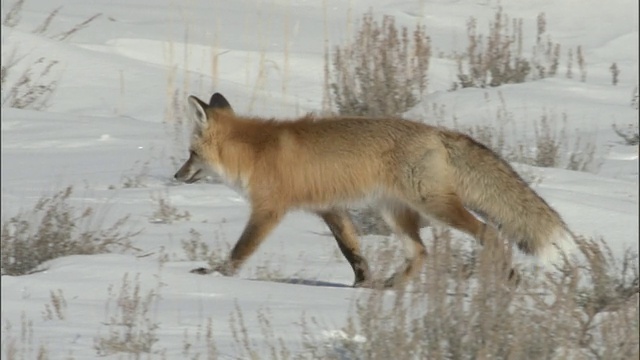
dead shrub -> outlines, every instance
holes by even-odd
[[[501,7],[499,7],[489,27],[489,33],[486,37],[477,31],[477,20],[472,17],[467,21],[467,37],[468,43],[466,53],[458,57],[458,82],[453,84],[453,89],[471,87],[477,87],[498,86],[503,84],[524,82],[531,70],[530,62],[523,57],[522,50],[522,19],[515,19],[511,21],[503,12]]]
[[[496,111],[494,124],[468,126],[459,124],[454,117],[453,127],[459,131],[469,135],[492,150],[507,161],[521,163],[533,166],[563,168],[576,171],[592,172],[597,170],[601,164],[600,160],[595,157],[598,152],[595,137],[577,136],[572,143],[569,139],[567,125],[569,117],[566,113],[559,114],[548,110],[543,110],[539,117],[532,122],[533,128],[533,136],[522,136],[516,132],[514,115],[509,110],[501,94],[500,96],[500,105]],[[506,136],[507,130],[511,132],[510,136]]]
[[[58,80],[52,75],[51,71],[59,62],[42,57],[31,64],[31,66],[20,73],[15,81],[6,92],[4,87],[10,72],[19,59],[12,58],[8,58],[5,66],[4,58],[1,75],[2,93],[3,91],[2,105],[14,108],[40,110],[45,109],[48,105],[48,101],[55,91],[58,85]]]
[[[353,40],[344,46],[336,47],[331,57],[332,63],[332,71],[326,71],[331,78],[330,87],[333,102],[341,115],[376,116],[398,116],[417,104],[420,95],[427,90],[427,73],[431,54],[430,41],[425,32],[425,27],[418,25],[411,33],[406,27],[398,28],[393,17],[384,15],[381,23],[375,20],[371,11],[363,16],[360,26]]]
[[[94,209],[90,207],[79,209],[69,204],[69,200],[72,194],[72,187],[68,187],[50,197],[44,197],[39,200],[31,211],[20,213],[3,222],[0,242],[1,250],[1,267],[3,275],[25,275],[37,270],[39,265],[47,261],[64,256],[95,254],[129,250],[134,249],[131,244],[131,238],[139,233],[134,231],[122,231],[128,220],[128,215],[121,218],[108,227],[102,229],[101,222],[97,217]]]
[[[188,220],[192,217],[188,211],[180,212],[176,206],[172,205],[168,192],[163,193],[165,194],[160,193],[156,194],[151,194],[152,201],[156,202],[157,207],[153,214],[150,216],[149,221],[156,224],[170,224],[175,221]]]
[[[206,261],[209,268],[212,269],[217,267],[224,263],[226,254],[230,253],[231,249],[228,245],[222,245],[226,243],[224,232],[221,225],[213,234],[213,242],[215,245],[211,247],[206,242],[202,240],[202,235],[195,229],[191,228],[189,232],[189,238],[185,240],[181,240],[181,247],[185,253],[187,261]]]
[[[547,32],[547,22],[545,13],[538,14],[536,21],[536,35],[535,42],[531,51],[528,55],[524,53],[525,43],[525,35],[523,31],[523,22],[521,18],[512,19],[504,13],[502,7],[498,7],[493,19],[490,23],[488,34],[478,33],[476,17],[471,17],[467,23],[467,47],[466,52],[456,55],[458,66],[457,81],[452,84],[451,90],[470,87],[492,87],[555,76],[558,72],[561,54],[561,48],[560,44],[553,42]],[[581,46],[576,46],[576,60],[580,73],[580,81],[586,81],[586,60]],[[572,78],[572,67],[574,60],[574,49],[568,49],[567,77]]]
[[[640,142],[640,136],[638,124],[627,124],[626,128],[620,127],[615,124],[611,124],[614,131],[623,141],[625,145],[638,145]]]
[[[429,248],[430,255],[425,275],[403,291],[370,291],[355,303],[355,312],[340,331],[343,336],[328,340],[310,336],[313,331],[305,324],[304,359],[346,359],[470,359],[483,358],[506,359],[561,359],[570,358],[623,359],[637,358],[639,345],[638,298],[638,254],[628,253],[622,261],[614,259],[605,243],[601,241],[579,239],[579,251],[587,260],[578,266],[567,264],[562,271],[547,273],[523,272],[519,287],[515,289],[505,284],[503,268],[489,254],[464,251],[452,243],[449,232],[437,234]]]

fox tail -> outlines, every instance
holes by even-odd
[[[575,238],[557,212],[524,181],[509,164],[485,146],[465,135],[455,135],[463,138],[456,141],[444,141],[449,153],[450,159],[454,169],[457,189],[465,206],[486,216],[488,220],[499,228],[501,233],[514,242],[522,252],[538,257],[545,265],[560,265],[563,261],[563,256],[568,256],[576,247]]]

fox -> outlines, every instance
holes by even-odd
[[[187,115],[193,125],[187,160],[174,175],[175,180],[190,184],[215,174],[247,199],[251,210],[246,226],[225,261],[213,268],[197,268],[191,272],[203,274],[218,272],[227,276],[234,276],[289,211],[307,211],[320,217],[328,227],[354,274],[353,287],[401,287],[418,274],[427,258],[427,250],[420,235],[420,225],[426,218],[456,229],[473,237],[482,248],[496,253],[503,259],[504,237],[524,253],[538,257],[545,264],[555,264],[573,248],[574,237],[559,214],[525,182],[507,162],[487,147],[465,134],[403,118],[383,117],[377,118],[342,116],[317,117],[309,115],[290,120],[237,115],[226,98],[216,91],[207,103],[194,96],[187,97]],[[361,251],[357,231],[347,211],[355,204],[371,203],[403,245],[406,258],[402,266],[380,285],[373,280],[368,263]]]

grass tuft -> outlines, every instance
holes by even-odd
[[[135,355],[137,360],[143,354],[155,353],[153,347],[158,341],[157,332],[159,325],[151,316],[151,312],[160,300],[159,290],[161,285],[160,281],[155,288],[143,293],[138,273],[132,281],[129,274],[125,273],[118,291],[112,286],[108,287],[109,299],[106,306],[108,312],[105,324],[108,328],[107,334],[97,336],[94,340],[94,347],[100,357],[120,353],[127,353]]]
[[[1,269],[3,275],[25,275],[39,270],[39,266],[47,261],[64,256],[95,254],[129,250],[134,249],[131,244],[131,238],[140,232],[122,231],[128,220],[128,216],[122,217],[107,228],[102,228],[100,222],[96,218],[95,210],[91,207],[81,208],[75,208],[69,203],[72,193],[72,187],[68,187],[50,197],[44,197],[39,200],[31,211],[20,213],[3,222],[2,227],[0,244],[1,250]]]

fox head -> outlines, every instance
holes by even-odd
[[[219,92],[212,95],[208,104],[193,96],[188,96],[187,114],[194,126],[191,142],[189,149],[189,157],[182,167],[178,170],[174,176],[176,180],[191,183],[195,182],[213,174],[220,174],[220,160],[218,157],[219,152],[215,147],[217,143],[218,132],[216,128],[216,122],[217,118],[226,114],[233,114],[233,111],[228,101]]]

